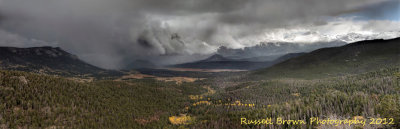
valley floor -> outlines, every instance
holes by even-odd
[[[394,67],[356,75],[351,75],[318,79],[302,79],[280,78],[265,80],[254,80],[236,76],[217,77],[208,79],[202,78],[157,77],[153,75],[134,74],[111,80],[101,80],[81,81],[67,78],[12,71],[0,71],[0,128],[400,128],[400,68]],[[323,124],[323,120],[354,120],[365,121],[366,124]],[[316,118],[322,121],[317,123]]]

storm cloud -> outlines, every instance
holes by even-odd
[[[290,32],[297,32],[292,34],[298,34],[299,26],[308,25],[312,27],[299,27],[308,31],[301,34],[321,36],[320,33],[325,32],[325,27],[334,26],[339,26],[333,23],[341,20],[332,20],[333,17],[349,14],[373,7],[375,5],[387,2],[398,4],[398,0],[0,0],[0,45],[26,47],[47,45],[60,47],[95,65],[105,68],[120,68],[132,61],[138,59],[145,59],[162,64],[169,64],[195,60],[199,57],[215,52],[219,46],[225,46],[233,48],[240,48],[255,45],[264,40],[272,42],[271,35],[277,35],[278,30]],[[362,22],[359,32],[367,31],[380,33],[389,31],[397,34],[398,30],[378,30],[370,24],[379,25],[385,22],[394,26],[399,24],[387,21]],[[305,41],[294,38],[287,38],[289,34],[285,34],[285,42],[301,43]],[[373,17],[385,15],[385,11],[375,12],[368,13],[363,16]],[[339,24],[347,24],[358,25],[343,19]],[[272,41],[280,42],[280,38],[276,38]]]

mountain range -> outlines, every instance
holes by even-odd
[[[233,69],[248,70],[252,70],[269,67],[273,65],[281,62],[288,59],[302,55],[303,53],[290,53],[292,54],[287,54],[276,59],[272,61],[255,61],[251,60],[254,58],[244,59],[236,59],[228,58],[218,54],[215,54],[206,59],[194,62],[181,64],[171,66],[169,67],[181,68],[185,68],[206,69]]]
[[[218,53],[206,59],[194,62],[169,66],[169,67],[182,68],[213,69],[231,69],[254,70],[253,75],[294,77],[305,76],[323,76],[344,75],[352,73],[359,73],[400,64],[400,45],[399,47],[400,38],[387,40],[376,40],[362,41],[338,47],[323,48],[307,53],[291,53],[280,56],[275,59],[267,61],[253,61],[258,57],[244,58],[238,58],[226,57],[225,55],[229,55],[226,48],[221,48],[226,50],[224,55]],[[37,47],[27,48],[5,47],[0,47],[0,69],[12,70],[29,71],[40,73],[46,73],[64,75],[75,75],[94,74],[111,72],[113,70],[106,70],[87,63],[81,60],[75,55],[69,53],[58,47]],[[230,55],[234,55],[251,50],[268,50],[272,47],[264,47],[255,48],[246,48],[240,51],[235,49]],[[154,65],[145,61],[134,61],[132,65],[153,67]],[[268,44],[276,47],[277,45]],[[118,73],[116,70],[114,73]]]
[[[297,43],[299,44],[294,43],[278,42],[272,43],[274,42],[263,42],[255,46],[242,48],[243,49],[236,49],[228,48],[224,46],[222,46],[217,50],[217,54],[221,55],[228,58],[234,59],[238,59],[257,62],[272,61],[284,55],[292,53],[297,53],[310,52],[317,49],[329,47],[333,47],[346,45],[347,43],[339,41],[334,41],[332,42],[328,42],[306,43]]]

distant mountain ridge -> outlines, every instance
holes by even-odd
[[[301,55],[305,53],[290,53],[292,54],[287,54],[276,59],[277,60],[269,61],[265,61],[261,62],[248,60],[244,59],[231,59],[218,54],[215,54],[206,59],[194,62],[175,65],[174,65],[170,67],[181,68],[186,68],[207,69],[231,69],[248,70],[252,70],[269,67],[275,64],[286,60],[295,57],[296,57]]]
[[[226,58],[221,55],[217,54],[215,54],[206,59],[199,61],[197,62],[208,62],[223,61],[236,61],[233,59]]]
[[[27,71],[38,72],[64,74],[88,74],[102,72],[107,71],[87,63],[81,60],[75,55],[69,53],[65,51],[58,47],[47,47],[16,48],[17,47],[0,47],[0,69],[15,70]]]
[[[234,49],[223,46],[222,46],[217,50],[217,54],[221,55],[227,58],[236,59],[241,59],[245,60],[262,62],[267,61],[271,61],[275,60],[284,55],[291,53],[295,53],[310,52],[317,49],[329,47],[333,47],[346,45],[347,43],[339,41],[335,41],[331,42],[327,42],[307,43],[296,43],[278,42],[274,43],[268,42],[263,42],[257,45],[251,47],[247,47],[240,49]]]

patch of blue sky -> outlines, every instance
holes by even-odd
[[[396,21],[400,21],[400,0],[390,0],[390,1],[379,3],[381,4],[372,5],[368,7],[349,13],[340,15],[339,17],[351,17],[355,19],[353,20],[385,20]]]

